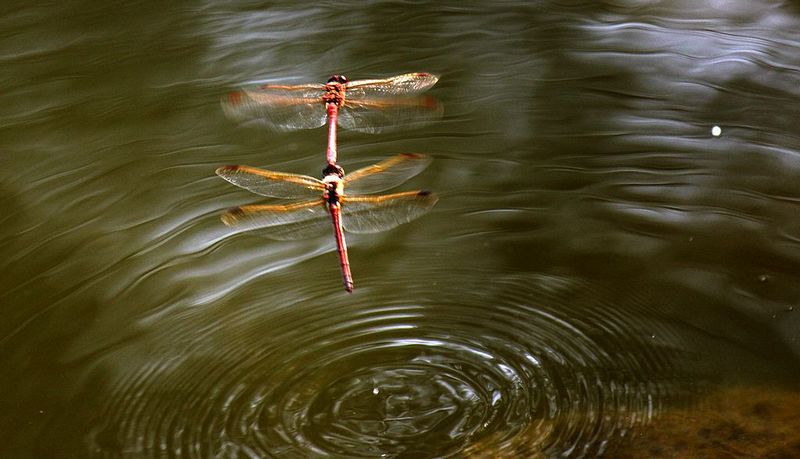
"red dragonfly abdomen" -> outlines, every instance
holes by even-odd
[[[354,285],[350,268],[348,255],[341,219],[341,208],[339,202],[335,202],[331,203],[328,203],[328,208],[331,215],[337,246],[337,250],[339,256],[344,288],[348,293],[352,293]]]
[[[336,103],[328,102],[327,105],[327,112],[329,127],[328,143],[326,157],[328,164],[335,164],[337,161],[337,125],[338,111],[339,107]]]

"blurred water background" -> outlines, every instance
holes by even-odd
[[[0,16],[0,457],[379,457],[622,456],[636,435],[681,409],[702,417],[705,397],[734,386],[755,387],[764,398],[797,382],[800,356],[800,3],[755,0],[427,2],[72,1],[2,3]],[[429,93],[445,106],[444,118],[425,127],[377,135],[340,131],[339,160],[348,171],[403,152],[428,153],[434,163],[402,189],[431,189],[441,198],[430,214],[387,233],[349,236],[356,291],[348,296],[341,288],[333,237],[279,243],[225,228],[218,217],[225,208],[259,200],[213,175],[218,166],[237,163],[317,176],[324,162],[325,129],[277,133],[239,126],[223,116],[218,100],[228,91],[252,82],[321,83],[336,72],[358,80],[416,71],[436,72],[442,79]],[[764,431],[783,432],[786,421],[774,418]],[[800,439],[786,445],[800,453]]]

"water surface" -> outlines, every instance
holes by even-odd
[[[288,2],[67,2],[37,5],[16,2],[0,7],[0,202],[3,210],[0,231],[0,455],[7,457],[459,457],[473,455],[620,456],[686,436],[675,416],[691,412],[701,433],[722,409],[736,410],[736,398],[787,400],[784,388],[800,376],[797,306],[800,295],[800,66],[800,9],[790,1],[513,2],[491,7],[472,2],[437,6],[408,2],[318,2],[304,7]],[[340,131],[339,160],[348,171],[403,152],[428,153],[434,164],[401,189],[433,189],[441,200],[428,215],[386,233],[348,237],[356,289],[352,296],[341,290],[333,237],[279,243],[224,227],[218,217],[225,208],[259,201],[213,175],[217,166],[237,163],[317,176],[324,162],[326,131],[273,132],[239,126],[223,116],[218,100],[227,91],[253,82],[320,83],[336,72],[355,78],[383,77],[413,71],[436,72],[442,79],[429,93],[445,106],[444,118],[425,127],[375,135]],[[775,438],[791,430],[791,416],[773,416],[762,422]],[[644,434],[661,425],[660,436]]]

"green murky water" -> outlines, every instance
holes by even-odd
[[[668,453],[670,448],[639,450],[687,435],[673,427],[678,412],[703,420],[707,397],[733,385],[757,388],[762,397],[798,379],[800,274],[800,53],[800,9],[793,2],[710,1],[520,2],[491,7],[475,2],[432,5],[413,2],[110,2],[12,3],[0,7],[0,408],[0,456],[9,457],[391,457],[615,456]],[[348,171],[400,153],[426,153],[434,163],[401,189],[431,189],[441,200],[426,216],[386,233],[348,236],[356,292],[348,296],[341,288],[333,236],[278,242],[228,229],[218,219],[223,209],[259,200],[213,175],[221,164],[244,164],[316,176],[324,161],[326,130],[279,132],[242,127],[224,117],[218,101],[229,90],[253,82],[322,83],[333,73],[372,79],[413,71],[436,72],[442,79],[429,93],[444,105],[443,119],[423,127],[376,135],[340,130],[339,160]],[[714,453],[735,442],[734,456],[769,451],[740,449],[745,431],[696,427]],[[755,404],[763,440],[781,437],[796,420]],[[663,422],[659,437],[645,433]]]

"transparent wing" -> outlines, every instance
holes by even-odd
[[[294,174],[275,172],[242,165],[232,165],[218,168],[216,174],[231,183],[254,193],[264,196],[282,198],[307,198],[316,194],[321,194],[326,188],[323,182],[309,176]]]
[[[347,129],[369,133],[377,133],[400,128],[423,125],[441,118],[443,111],[441,104],[434,97],[414,97],[418,94],[432,87],[438,80],[438,76],[432,74],[419,72],[405,74],[383,79],[359,80],[348,83],[346,87],[344,105],[340,108],[339,125]]]
[[[310,84],[293,86],[273,85],[266,85],[255,88],[233,92],[223,97],[222,103],[223,112],[230,118],[238,122],[259,124],[269,128],[279,130],[308,129],[320,127],[326,123],[326,110],[322,97],[325,93],[324,86]]]
[[[352,81],[346,85],[346,98],[368,98],[373,97],[377,98],[401,95],[414,95],[425,91],[434,85],[438,80],[438,76],[429,73],[419,72],[414,72],[395,76],[383,79],[372,79]]]
[[[318,236],[333,229],[324,199],[317,200],[285,205],[251,205],[232,208],[222,215],[221,219],[225,225],[246,230],[256,230],[257,234],[280,240],[288,240],[308,238]]]
[[[350,99],[348,91],[344,104],[339,113],[338,124],[347,129],[372,134],[407,128],[413,128],[420,127],[440,119],[443,113],[443,108],[437,99],[429,96],[417,97],[394,97]]]
[[[388,230],[401,224],[409,222],[428,212],[436,204],[438,198],[430,192],[422,191],[413,191],[372,197],[360,196],[342,196],[342,203],[343,215],[342,219],[345,230],[356,233],[373,233]]]
[[[418,174],[428,166],[431,161],[430,157],[419,154],[400,154],[378,163],[358,170],[344,177],[344,184],[345,192],[356,194],[363,194],[379,192],[398,186]]]

